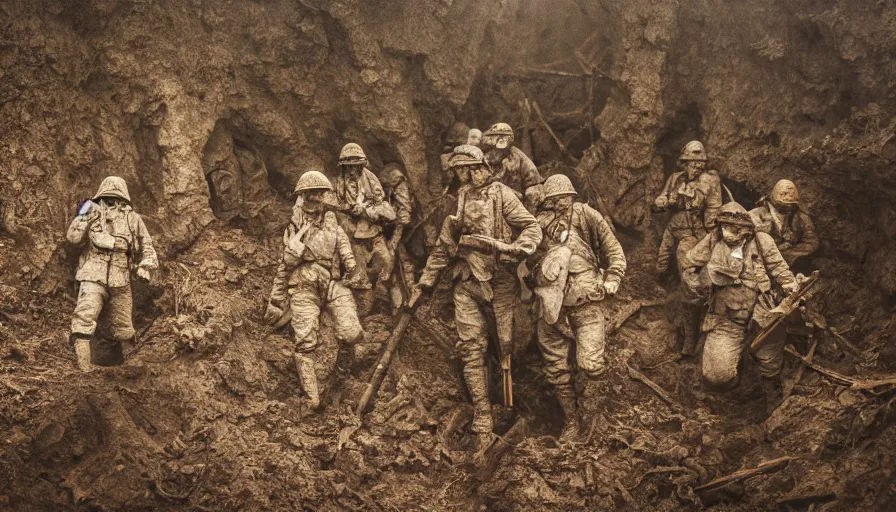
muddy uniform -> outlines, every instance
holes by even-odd
[[[702,330],[706,335],[701,367],[704,380],[717,387],[731,386],[736,382],[740,357],[744,350],[748,329],[751,324],[760,329],[768,325],[772,319],[768,313],[775,305],[772,295],[772,278],[785,289],[793,289],[796,281],[770,235],[760,232],[749,238],[740,247],[732,248],[720,239],[720,233],[716,230],[706,236],[693,248],[684,255],[683,266],[691,272],[700,271],[698,280],[703,288],[710,289],[709,308],[702,324]],[[783,359],[784,332],[780,329],[754,354],[762,377],[771,378],[779,375]]]
[[[670,176],[663,191],[670,208],[673,212],[665,229],[658,253],[657,271],[661,273],[667,270],[673,251],[677,254],[679,261],[679,274],[682,270],[680,261],[681,256],[697,244],[715,225],[715,218],[722,203],[721,183],[717,174],[713,171],[704,172],[693,180],[688,180],[687,172],[681,171]]]
[[[763,200],[758,207],[750,211],[756,226],[756,230],[770,235],[773,239],[785,261],[792,266],[797,259],[813,254],[819,248],[819,239],[816,233],[814,224],[809,215],[798,209],[785,215],[777,210],[770,200]]]
[[[499,254],[487,254],[463,247],[456,250],[456,258],[452,257],[457,240],[451,232],[456,228],[461,235],[483,235],[512,245],[524,254],[532,254],[541,239],[541,233],[536,220],[525,208],[512,190],[501,183],[492,183],[479,189],[465,188],[459,193],[457,216],[445,220],[439,244],[429,258],[420,280],[421,285],[430,288],[434,285],[440,272],[447,271],[454,282],[454,300],[458,340],[456,347],[464,366],[463,374],[473,400],[475,411],[473,430],[478,433],[492,432],[492,423],[486,375],[485,356],[488,343],[487,319],[483,309],[492,308],[496,320],[498,340],[502,347],[508,347],[512,342],[514,305],[519,293],[519,286],[514,274],[516,264],[509,258]]]
[[[68,227],[67,239],[71,244],[82,248],[76,279],[79,283],[79,293],[71,324],[72,338],[90,339],[95,333],[99,319],[101,324],[101,333],[106,340],[96,340],[101,343],[111,341],[115,345],[108,350],[113,360],[105,361],[93,360],[94,364],[122,364],[120,342],[133,339],[135,335],[132,320],[131,268],[139,261],[138,267],[144,269],[158,269],[158,259],[150,236],[141,218],[132,208],[124,180],[117,177],[109,177],[104,180],[93,200],[100,202],[90,214],[77,216]],[[115,205],[110,204],[103,198],[115,198]]]
[[[522,194],[532,187],[540,184],[544,181],[532,160],[521,150],[512,145],[509,149],[509,154],[500,159],[496,166],[496,177],[500,181],[514,190]]]
[[[576,358],[578,366],[587,377],[595,379],[605,372],[604,352],[605,346],[605,316],[602,301],[605,295],[603,285],[606,280],[620,281],[625,272],[627,264],[622,248],[606,221],[601,214],[586,204],[574,203],[568,212],[557,214],[550,212],[540,212],[538,219],[544,235],[542,246],[545,251],[542,268],[552,260],[565,268],[565,283],[554,280],[544,284],[561,293],[553,295],[548,291],[539,289],[535,292],[541,297],[537,331],[539,346],[546,362],[545,374],[549,383],[559,387],[571,386],[571,373],[569,365],[569,351],[572,339],[576,341]],[[601,269],[601,263],[607,264],[607,270]]]
[[[345,213],[340,214],[340,224],[348,235],[362,279],[357,286],[359,292],[358,301],[362,315],[368,314],[372,306],[374,282],[381,278],[384,265],[390,261],[389,250],[386,245],[380,223],[395,220],[395,212],[385,199],[383,188],[375,174],[365,167],[358,177],[344,173],[336,179],[334,192],[340,207]],[[351,213],[352,208],[360,204],[362,210],[360,214]]]
[[[383,282],[390,281],[390,292],[393,306],[397,307],[402,304],[414,283],[414,267],[412,259],[401,239],[411,222],[412,216],[412,201],[407,180],[398,168],[388,166],[383,170],[381,182],[384,186],[386,200],[391,206],[395,213],[395,230],[389,243],[390,253],[397,261],[398,268],[393,264],[383,268],[379,278]]]

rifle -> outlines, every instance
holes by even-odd
[[[800,306],[801,300],[806,297],[818,281],[819,273],[816,269],[800,286],[798,290],[785,298],[778,306],[771,310],[771,313],[776,315],[776,319],[757,334],[750,346],[750,351],[754,353],[760,348],[771,333],[794,311]]]

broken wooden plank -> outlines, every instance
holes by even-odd
[[[628,364],[626,364],[629,377],[635,380],[638,380],[646,385],[676,412],[680,409],[680,405],[660,386]]]
[[[779,458],[763,462],[754,468],[738,470],[733,473],[718,478],[694,488],[697,492],[722,488],[732,483],[762,475],[776,472],[786,468],[790,461],[797,459],[789,456],[785,456]]]
[[[807,362],[811,364],[818,342],[818,338],[812,335],[811,330],[810,333],[811,344],[805,360],[801,360],[793,379],[789,384],[784,387],[783,398],[785,401],[791,394],[793,389],[801,380],[805,370]]]
[[[878,379],[866,379],[847,376],[821,366],[815,363],[810,362],[790,346],[786,346],[785,351],[801,360],[808,367],[829,378],[842,386],[848,387],[853,390],[864,390],[869,391],[879,387],[891,385],[896,387],[896,376],[888,376]]]

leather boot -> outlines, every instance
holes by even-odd
[[[557,385],[555,389],[556,396],[563,412],[565,421],[564,428],[560,436],[560,441],[572,441],[578,438],[580,434],[580,424],[576,400],[575,392],[572,384]]]
[[[464,369],[464,377],[471,396],[474,410],[473,418],[471,426],[472,431],[478,434],[492,433],[493,428],[493,423],[491,405],[488,396],[487,376],[485,366],[480,366],[474,367],[467,365]]]
[[[767,416],[770,416],[781,404],[783,400],[782,384],[781,386],[780,376],[770,377],[760,377],[760,383],[765,399]]]
[[[315,371],[315,365],[313,359],[296,353],[294,356],[296,366],[303,390],[309,398],[311,408],[315,410],[319,409],[321,402],[319,389]]]
[[[79,369],[83,372],[89,372],[95,370],[94,366],[91,362],[90,340],[89,338],[73,334],[70,338],[71,343],[73,345]]]

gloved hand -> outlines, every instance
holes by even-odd
[[[658,196],[655,200],[654,205],[657,209],[665,209],[668,205],[668,198],[664,195],[660,195],[662,196]]]
[[[796,280],[782,285],[781,286],[784,291],[788,296],[798,291],[800,286]]]
[[[620,284],[617,279],[606,279],[603,284],[603,288],[607,295],[614,295],[618,290]]]
[[[345,284],[348,288],[355,289],[369,289],[371,284],[367,281],[359,268],[355,266],[355,268],[347,271],[347,274],[344,279]]]
[[[274,324],[283,314],[283,309],[274,304],[273,301],[269,301],[266,307],[264,315],[264,322],[270,325]]]
[[[142,279],[150,283],[152,279],[152,271],[158,266],[151,263],[145,260],[140,262],[137,269],[137,276]]]

